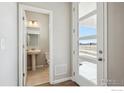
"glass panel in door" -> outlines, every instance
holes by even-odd
[[[97,31],[96,27],[97,22],[96,5],[96,3],[79,3],[79,36],[78,34],[79,38],[77,39],[79,39],[78,56],[78,60],[79,68],[78,66],[79,77],[85,80],[87,81],[85,82],[89,82],[93,85],[97,85],[97,37],[96,39],[97,35]]]

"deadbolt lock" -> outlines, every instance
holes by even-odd
[[[98,58],[98,61],[102,61],[103,59],[102,58]]]

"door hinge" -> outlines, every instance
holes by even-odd
[[[25,48],[24,44],[23,47],[24,48]]]
[[[22,20],[25,20],[25,17],[23,16]]]
[[[73,29],[73,33],[75,33],[75,29]]]
[[[75,51],[73,49],[73,54],[75,54]]]
[[[25,73],[23,73],[23,77],[25,77]]]
[[[75,76],[75,72],[73,72],[73,76]]]
[[[75,11],[75,8],[73,8],[73,11]]]

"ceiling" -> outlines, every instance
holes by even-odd
[[[96,10],[96,3],[91,3],[87,2],[89,3],[81,2],[83,3],[79,3],[79,19],[84,16],[93,11]],[[96,27],[96,21],[97,23],[96,16],[97,15],[93,15],[93,16],[86,18],[88,19],[80,20],[79,24],[80,22],[80,25],[94,27]]]

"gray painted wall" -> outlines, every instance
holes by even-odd
[[[18,72],[17,65],[17,10],[16,3],[0,3],[0,41],[2,37],[5,41],[5,49],[1,49],[0,47],[0,86],[4,86],[5,85],[9,86],[13,85],[17,85],[17,70]]]
[[[108,85],[122,85],[122,82],[120,81],[124,80],[124,3],[120,2],[122,3],[108,3],[108,80],[112,80],[111,81]]]

